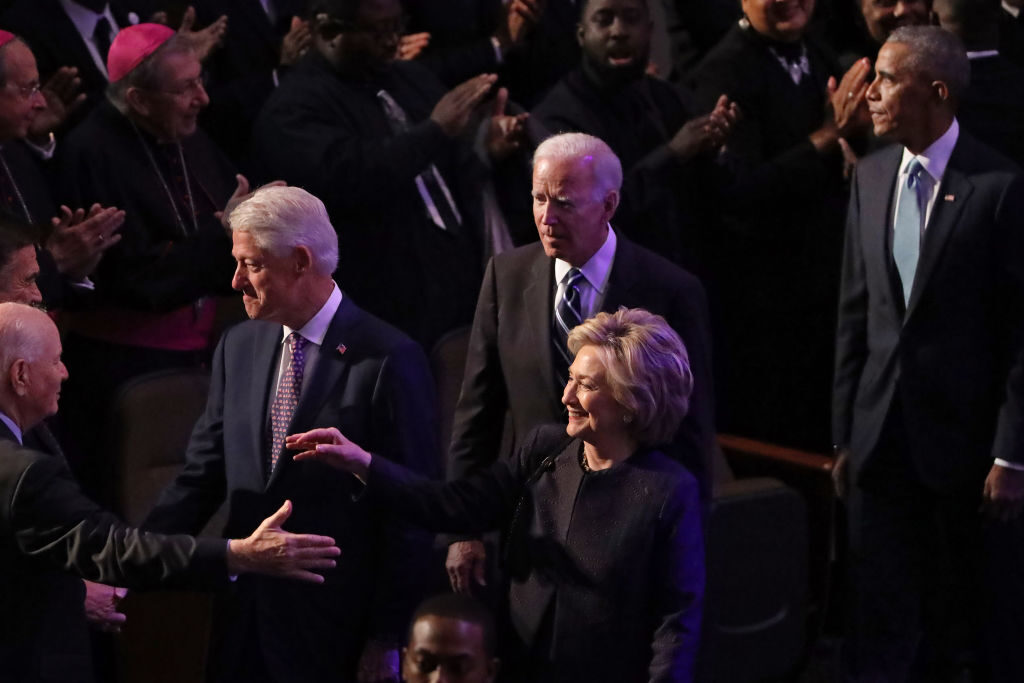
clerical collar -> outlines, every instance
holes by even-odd
[[[0,420],[10,431],[20,445],[23,445],[23,433],[19,426],[9,417],[0,410]]]

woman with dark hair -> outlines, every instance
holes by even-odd
[[[567,343],[575,356],[562,400],[568,411],[568,425],[540,427],[525,440],[515,459],[498,462],[485,472],[445,484],[425,480],[382,458],[374,457],[332,428],[291,436],[288,441],[298,460],[315,459],[353,473],[366,483],[369,499],[435,531],[474,533],[497,528],[504,530],[504,562],[509,581],[509,632],[502,657],[514,680],[572,682],[692,681],[698,641],[704,585],[704,557],[697,483],[691,474],[656,448],[670,440],[686,412],[693,382],[685,346],[663,318],[640,309],[621,309],[614,314],[602,313],[574,328]]]

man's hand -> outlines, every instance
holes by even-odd
[[[376,640],[368,639],[358,662],[357,679],[358,683],[399,683],[400,662],[399,651],[397,647],[390,646]]]
[[[546,0],[512,0],[505,5],[505,13],[501,23],[495,35],[503,51],[522,44],[536,25],[540,23],[544,10]]]
[[[474,110],[487,94],[498,78],[493,74],[482,74],[468,80],[449,91],[438,101],[429,118],[437,123],[448,137],[455,137],[463,132]]]
[[[479,540],[453,542],[449,547],[446,563],[446,567],[452,588],[457,593],[471,594],[474,583],[482,586],[486,586],[486,550],[483,542]]]
[[[324,579],[321,575],[309,570],[334,568],[336,564],[334,558],[341,554],[332,537],[308,534],[294,534],[281,529],[292,512],[292,503],[286,500],[280,509],[262,522],[249,538],[229,540],[227,562],[228,570],[230,574],[255,573],[316,583],[322,583]]]
[[[223,210],[215,212],[214,215],[222,224],[225,229],[230,232],[229,218],[232,212],[239,204],[249,198],[254,193],[250,189],[250,184],[246,177],[240,174],[236,174],[236,188],[232,195],[227,201]],[[267,183],[259,188],[268,187],[282,187],[288,184],[284,181],[277,180]]]
[[[1024,471],[993,464],[984,484],[982,509],[990,518],[1004,522],[1012,521],[1019,516],[1024,505]]]
[[[526,121],[530,114],[524,113],[512,116],[505,114],[508,98],[508,92],[506,88],[500,88],[495,98],[488,126],[486,141],[486,147],[490,158],[496,161],[503,160],[521,148],[526,139]]]
[[[290,66],[295,64],[307,51],[312,43],[312,34],[309,22],[293,15],[289,31],[284,37],[282,41],[280,61],[280,66]]]
[[[405,61],[409,61],[414,59],[426,48],[430,41],[431,34],[427,32],[403,35],[399,39],[398,45],[396,51],[396,59]]]
[[[178,34],[187,37],[191,42],[195,50],[197,58],[202,62],[220,45],[227,31],[228,19],[226,15],[221,16],[207,27],[200,30],[193,30],[196,18],[195,7],[189,6],[183,15],[181,24],[178,29]]]
[[[849,491],[849,449],[840,449],[836,454],[836,459],[831,472],[834,489],[836,494],[839,499],[845,501]]]
[[[113,587],[89,581],[83,580],[86,591],[84,602],[84,609],[86,620],[94,627],[104,632],[118,633],[126,620],[126,615],[117,611],[119,603],[127,594],[127,588]]]
[[[60,126],[77,107],[85,101],[86,95],[80,91],[81,81],[76,67],[60,67],[41,87],[41,92],[46,102],[46,109],[37,114],[28,131],[29,140],[38,144],[48,143],[49,134]]]
[[[288,449],[302,451],[293,455],[293,460],[299,461],[308,460],[317,460],[336,468],[354,474],[363,480],[366,476],[372,455],[349,440],[334,427],[316,429],[303,433],[287,436],[285,444]]]
[[[51,219],[53,229],[44,246],[53,257],[60,273],[73,281],[81,281],[90,275],[96,267],[105,251],[120,241],[121,236],[115,233],[124,222],[125,212],[115,207],[104,208],[94,203],[87,213],[81,208],[73,211],[66,206],[61,205],[59,215]]]
[[[740,111],[738,105],[723,94],[718,100],[715,107],[709,114],[692,119],[682,126],[668,143],[669,150],[679,161],[686,161],[704,152],[716,149],[722,146],[740,118]]]

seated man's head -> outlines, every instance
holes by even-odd
[[[112,104],[136,125],[145,130],[162,142],[179,142],[197,131],[199,113],[210,103],[202,81],[202,67],[190,41],[168,27],[157,24],[139,24],[120,31],[111,46],[107,61],[110,80],[106,95]]]
[[[15,302],[37,306],[42,304],[42,297],[37,282],[39,271],[34,238],[29,227],[11,223],[6,219],[0,218],[0,302]]]
[[[61,360],[61,344],[57,328],[47,314],[35,308],[18,303],[0,303],[0,410],[16,423],[24,433],[45,418],[57,413],[60,388],[68,373]]]
[[[399,0],[315,0],[310,7],[315,48],[335,69],[347,75],[358,76],[372,75],[383,68],[395,58],[399,38],[403,30],[402,8]]]
[[[452,683],[489,683],[495,679],[499,665],[495,652],[495,628],[492,616],[480,602],[469,596],[458,594],[445,594],[428,599],[420,605],[413,616],[410,628],[408,645],[403,652],[402,674],[406,683],[435,683],[441,681]]]
[[[880,45],[884,43],[888,36],[896,29],[903,26],[927,25],[931,22],[932,0],[857,0],[868,32],[872,39]]]
[[[0,31],[0,143],[25,138],[38,113],[46,109],[46,102],[39,88],[40,84],[36,61],[30,49],[21,39],[6,31]]]
[[[968,85],[970,74],[970,65],[962,44],[952,33],[935,26],[900,27],[890,35],[880,50],[875,65],[876,75],[866,94],[875,134],[887,137],[906,146],[915,154],[919,154],[946,131],[954,117],[958,100]]]
[[[299,187],[268,186],[258,190],[234,209],[229,218],[233,244],[232,252],[237,264],[232,283],[234,289],[243,293],[243,302],[250,318],[273,321],[299,330],[319,309],[333,290],[332,275],[338,265],[338,245],[337,236],[322,201]]]
[[[652,25],[646,0],[590,0],[584,4],[577,32],[578,41],[581,47],[584,68],[601,83],[623,83],[641,78],[645,71],[649,58]]]
[[[576,267],[582,267],[604,243],[608,233],[608,225],[618,206],[622,181],[622,170],[620,161],[608,145],[598,138],[580,133],[568,133],[550,137],[539,145],[533,157],[533,212],[541,243],[548,257],[561,259]]]

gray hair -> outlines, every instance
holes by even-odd
[[[109,83],[106,90],[106,97],[118,111],[126,115],[130,112],[126,97],[128,90],[132,88],[144,90],[157,90],[163,85],[161,81],[161,67],[166,57],[175,54],[195,54],[194,44],[189,38],[177,34],[172,36],[161,45],[152,53],[144,58],[139,64],[118,81]]]
[[[233,231],[245,232],[251,235],[256,246],[277,256],[286,256],[294,247],[305,246],[312,252],[314,269],[319,274],[329,276],[336,270],[339,256],[337,233],[331,223],[324,205],[317,197],[298,187],[288,186],[267,186],[259,189],[232,211],[228,220],[230,227]]]
[[[37,360],[41,347],[40,330],[45,329],[39,324],[44,320],[49,322],[49,318],[41,311],[29,305],[15,302],[0,303],[0,369],[5,381],[12,365],[18,360],[23,359],[30,362]]]
[[[598,187],[596,188],[601,198],[610,190],[619,191],[621,188],[623,175],[621,162],[609,146],[602,139],[583,133],[563,133],[546,138],[537,148],[533,157],[534,164],[543,159],[559,161],[591,158]]]
[[[897,29],[890,34],[885,43],[902,43],[909,48],[907,61],[912,69],[925,75],[928,79],[942,81],[948,88],[952,99],[958,100],[966,89],[970,79],[970,65],[962,41],[951,32],[937,26],[905,26]]]

